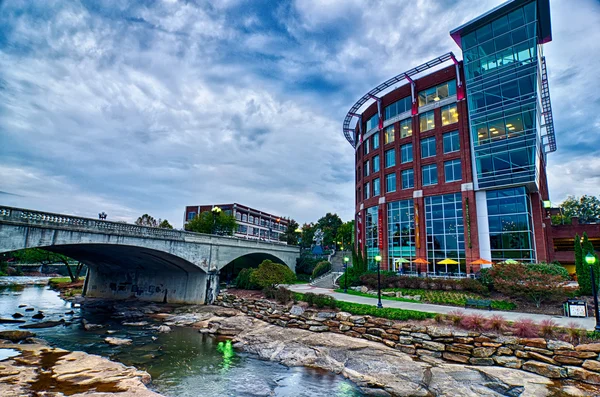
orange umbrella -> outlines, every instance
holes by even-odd
[[[470,263],[473,264],[478,265],[482,265],[493,264],[493,262],[483,259],[479,259],[472,262]]]
[[[431,263],[426,260],[421,258],[417,258],[417,259],[413,261],[414,263],[421,264],[428,264]]]

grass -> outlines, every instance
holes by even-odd
[[[464,306],[467,299],[488,299],[478,294],[456,291],[425,290],[421,289],[402,289],[394,288],[392,289],[384,289],[381,291],[386,291],[401,292],[406,295],[421,295],[421,301],[419,301],[403,298],[381,296],[382,299],[410,302],[441,304],[457,306]],[[514,310],[516,307],[515,303],[503,300],[491,300],[492,309],[506,311]],[[368,297],[374,297],[376,296],[352,290],[348,290],[347,294],[352,295]],[[334,291],[344,293],[342,288]]]
[[[50,278],[49,280],[49,284],[54,285],[58,284],[71,283],[71,281],[70,277],[56,277],[54,278]],[[78,280],[85,280],[85,277],[83,276],[78,278],[80,279]]]
[[[391,308],[385,308],[379,309],[374,306],[347,302],[336,300],[336,307],[342,311],[357,315],[368,315],[395,320],[400,320],[404,321],[409,320],[423,320],[435,317],[435,313],[429,313],[417,311]],[[304,301],[304,294],[300,293],[294,293],[295,300]]]

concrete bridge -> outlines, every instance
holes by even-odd
[[[142,300],[176,303],[211,303],[217,289],[220,270],[234,261],[244,260],[257,264],[266,259],[285,264],[293,270],[300,249],[285,244],[243,239],[227,236],[216,236],[169,229],[163,229],[24,209],[0,206],[0,253],[9,252],[27,248],[40,248],[65,255],[88,265],[89,269],[84,288],[84,294],[89,297],[116,299],[136,298]]]

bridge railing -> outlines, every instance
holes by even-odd
[[[0,220],[5,221],[24,224],[39,225],[48,225],[59,228],[72,229],[76,229],[95,232],[109,232],[137,237],[148,237],[182,241],[190,239],[194,240],[198,238],[218,238],[234,240],[247,244],[251,244],[256,241],[256,245],[266,244],[279,246],[287,244],[256,240],[251,240],[230,236],[218,236],[171,229],[143,226],[125,223],[108,221],[39,211],[4,206],[0,206]]]

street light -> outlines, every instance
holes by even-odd
[[[585,260],[588,265],[590,265],[591,281],[593,293],[594,301],[594,311],[596,324],[595,329],[596,332],[600,332],[600,320],[598,304],[598,292],[596,286],[594,271],[594,265],[596,261],[596,257],[592,253],[588,253],[585,257]]]
[[[344,268],[345,278],[344,293],[347,293],[347,285],[348,287],[347,280],[347,273],[348,267],[349,257],[345,256],[343,260],[344,260]]]
[[[377,308],[383,308],[381,300],[381,293],[380,274],[380,263],[382,259],[381,255],[375,255],[375,260],[377,264],[378,287],[378,299]]]
[[[222,211],[220,207],[216,206],[214,207],[213,207],[211,211],[213,215],[213,230],[212,234],[217,234],[216,231],[216,218],[221,212]]]

